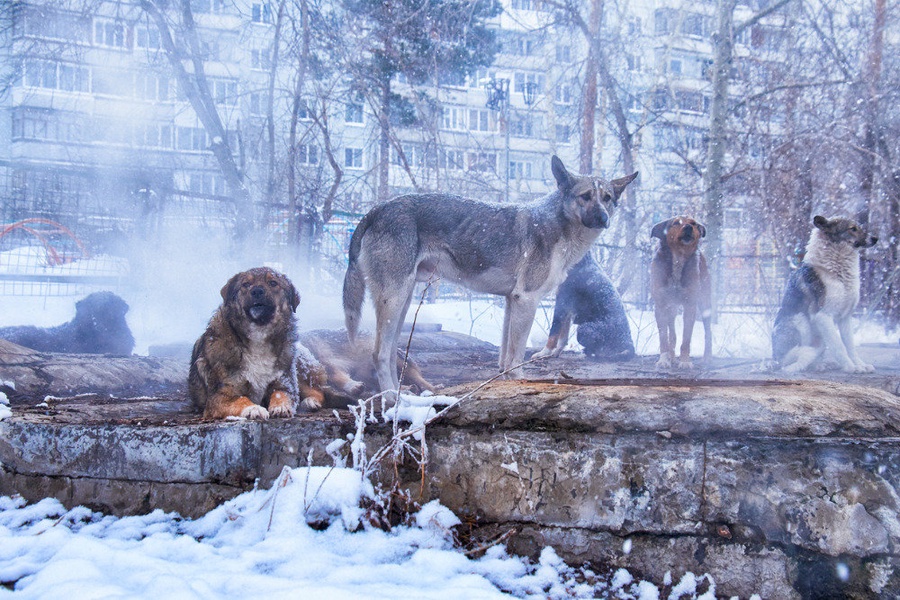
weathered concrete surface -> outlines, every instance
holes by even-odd
[[[267,422],[232,421],[214,423],[182,420],[163,425],[136,423],[104,424],[101,419],[77,424],[56,421],[53,415],[39,415],[33,411],[0,422],[0,495],[18,493],[32,502],[51,495],[70,505],[81,504],[114,514],[138,514],[157,508],[179,512],[185,516],[199,516],[226,500],[250,488],[258,481],[268,486],[284,466],[306,465],[311,450],[314,464],[331,464],[323,447],[332,440],[345,437],[352,429],[350,422],[330,418],[303,417]]]
[[[11,399],[24,398],[33,399],[48,395],[68,396],[83,393],[105,393],[119,395],[140,395],[144,396],[180,393],[186,391],[186,375],[189,362],[178,359],[133,356],[127,357],[79,354],[39,353],[0,339],[0,381],[11,381],[15,383],[15,390],[4,390]]]
[[[497,382],[479,391],[428,430],[430,468],[424,498],[436,497],[462,515],[479,522],[483,537],[516,528],[512,549],[530,553],[549,543],[572,561],[591,560],[629,568],[659,582],[666,571],[712,573],[722,595],[759,593],[765,598],[813,597],[895,597],[900,595],[898,544],[898,466],[900,462],[900,399],[879,389],[895,390],[900,354],[879,349],[875,376],[818,373],[813,376],[836,381],[767,381],[773,374],[750,370],[747,361],[717,360],[709,368],[682,373],[657,373],[646,356],[622,365],[593,364],[574,354],[525,366],[530,377],[619,379],[602,386],[530,382]],[[345,411],[266,422],[203,422],[190,406],[182,387],[187,367],[182,360],[3,353],[0,347],[0,380],[14,380],[13,417],[0,422],[0,494],[20,493],[31,501],[53,495],[68,505],[83,504],[115,514],[143,513],[158,507],[194,517],[259,482],[268,486],[284,466],[303,466],[311,449],[315,464],[332,464],[323,447],[354,430]],[[443,333],[414,339],[413,353],[428,378],[443,384],[485,379],[495,372],[496,348]],[[375,426],[367,432],[370,451],[385,442],[387,433]],[[404,484],[417,491],[420,475],[407,465]],[[444,392],[460,395],[476,387],[469,384]],[[847,582],[838,577],[839,562],[849,570]]]
[[[652,382],[596,387],[501,381],[486,388],[430,428],[428,438],[431,461],[425,494],[492,529],[519,528],[511,546],[530,553],[549,543],[570,560],[600,560],[658,576],[667,570],[712,573],[722,594],[758,592],[765,598],[802,597],[810,590],[862,597],[900,592],[900,575],[892,568],[898,557],[900,530],[897,465],[900,460],[900,398],[870,388],[819,382],[771,384],[661,386]],[[850,575],[846,583],[838,578],[837,563],[847,564]],[[410,474],[408,486],[418,489],[418,479]],[[625,540],[631,540],[630,553],[622,551]]]

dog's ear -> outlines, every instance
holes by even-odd
[[[667,230],[674,219],[670,219],[660,222],[653,226],[651,233],[651,238],[655,237],[664,240],[666,237]]]
[[[813,223],[816,228],[823,230],[827,228],[830,224],[827,218],[819,215],[815,215],[813,219]]]
[[[298,291],[292,282],[291,282],[285,278],[286,287],[289,299],[293,312],[295,312],[300,302],[300,296]]]
[[[551,159],[551,169],[554,177],[560,190],[566,190],[570,187],[572,183],[570,174],[557,155],[553,155]]]
[[[611,184],[613,188],[614,198],[612,199],[616,200],[620,197],[625,188],[638,176],[639,172],[636,171],[630,175],[625,176],[621,178],[613,180]]]
[[[238,283],[239,278],[242,273],[238,273],[231,277],[229,280],[221,290],[220,293],[223,299],[223,301],[227,302],[236,295],[237,291]]]

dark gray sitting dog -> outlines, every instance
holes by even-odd
[[[125,319],[129,306],[122,298],[110,291],[94,292],[76,303],[76,315],[71,321],[55,327],[43,328],[32,326],[19,326],[0,328],[0,338],[36,350],[46,352],[130,355],[136,343]]]
[[[546,346],[533,357],[558,356],[567,344],[570,327],[573,322],[577,325],[576,337],[586,356],[599,361],[622,361],[631,359],[635,354],[630,328],[623,304],[612,282],[589,253],[570,270],[566,279],[560,286],[557,292],[552,322]]]

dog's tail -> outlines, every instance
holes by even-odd
[[[343,284],[343,304],[346,328],[351,342],[355,341],[359,326],[366,288],[365,279],[359,260],[362,240],[370,223],[368,214],[360,221],[351,238],[349,250],[348,265]]]

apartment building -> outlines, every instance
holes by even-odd
[[[227,229],[236,211],[226,180],[210,149],[211,139],[179,86],[161,47],[160,33],[134,0],[38,0],[13,4],[0,48],[9,86],[0,100],[0,220],[7,222],[40,215],[63,223],[93,243],[155,228],[162,221]],[[491,68],[413,88],[401,76],[393,83],[395,91],[410,99],[417,115],[413,126],[396,126],[389,171],[390,194],[419,190],[439,190],[507,202],[520,202],[544,195],[555,187],[548,158],[557,153],[574,171],[578,166],[586,42],[580,32],[560,26],[552,7],[537,0],[504,0],[504,11],[493,20],[501,48]],[[705,152],[715,3],[677,0],[641,0],[609,13],[603,41],[616,49],[609,65],[621,88],[641,180],[638,189],[638,221],[647,226],[676,212],[702,212],[700,170]],[[255,206],[255,214],[268,221],[269,243],[287,243],[292,228],[283,166],[276,173],[277,189],[267,191],[270,147],[266,143],[266,113],[276,15],[272,4],[247,0],[193,0],[192,5],[202,42],[205,68],[215,102]],[[309,84],[297,115],[295,208],[318,207],[334,176],[326,159],[326,143],[344,173],[332,208],[345,213],[343,223],[327,233],[321,249],[341,254],[354,216],[376,202],[379,127],[363,95],[347,89],[323,97]],[[595,170],[607,176],[622,175],[621,150],[602,87],[596,117]],[[289,73],[279,73],[275,102],[275,151],[283,162],[291,102]],[[754,257],[766,249],[747,246],[746,237],[732,236],[726,251],[748,258],[747,272],[760,272]],[[747,225],[746,200],[735,194],[726,212],[726,228],[738,231]],[[754,29],[737,41],[737,61],[765,49],[763,35]],[[328,139],[302,103],[326,103],[330,119]],[[746,288],[752,293],[756,275],[748,275]],[[752,9],[741,5],[738,18]],[[604,238],[609,247],[622,242]]]

